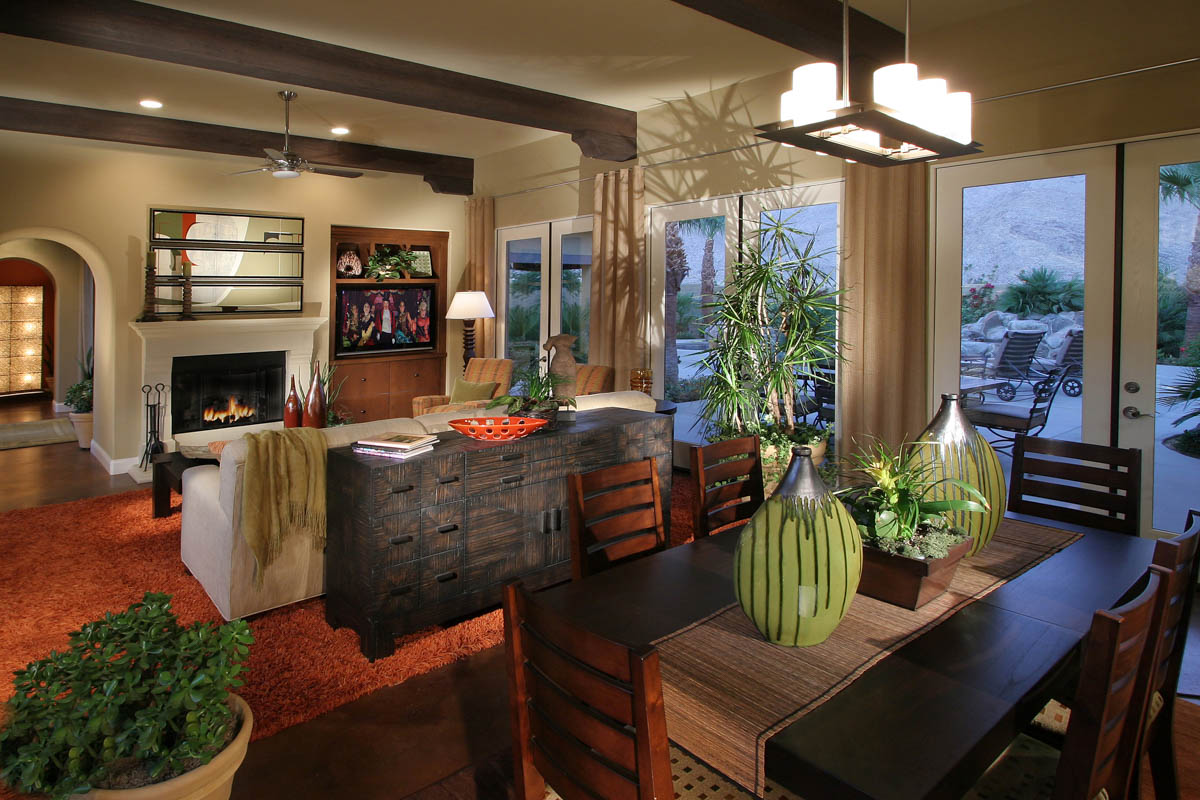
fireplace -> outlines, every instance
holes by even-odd
[[[172,359],[171,378],[171,426],[174,433],[218,430],[283,420],[285,351],[266,352],[187,356],[177,356]]]

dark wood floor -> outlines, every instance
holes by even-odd
[[[308,798],[353,798],[357,800],[506,800],[512,797],[506,678],[502,648],[496,647],[395,687],[379,690],[315,719],[254,743],[236,776],[231,800],[304,800]],[[71,443],[0,451],[0,511],[131,490],[137,485],[126,476],[108,476],[90,454]],[[16,402],[0,400],[0,423],[55,415],[47,400]],[[1200,690],[1200,615],[1193,619],[1182,684]],[[1180,767],[1194,760],[1184,753]]]

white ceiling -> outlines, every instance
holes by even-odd
[[[160,5],[638,111],[687,94],[699,94],[743,80],[792,68],[805,58],[801,53],[667,0],[463,0],[382,3],[370,0],[156,0]],[[329,128],[337,123],[351,128],[350,141],[473,157],[489,155],[549,136],[551,132],[311,89],[7,35],[0,35],[0,95],[267,130],[282,130],[282,104],[274,95],[279,88],[295,88],[300,94],[293,113],[294,133],[330,139]],[[927,27],[934,16],[939,24],[1030,0],[914,0],[913,31]],[[854,7],[903,27],[903,0],[852,0]],[[149,95],[165,102],[161,112],[145,112],[136,102]]]

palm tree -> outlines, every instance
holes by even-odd
[[[723,238],[725,230],[725,216],[719,216],[681,220],[678,225],[681,232],[699,234],[706,238],[700,273],[701,281],[700,303],[702,308],[707,308],[715,301],[716,285],[716,274],[714,256],[715,241],[719,238]],[[703,312],[701,318],[701,325],[706,327],[710,316],[708,312]]]
[[[678,329],[677,310],[677,296],[689,269],[678,222],[670,222],[666,224],[665,261],[666,280],[664,306],[664,349],[665,353],[664,376],[665,386],[673,386],[678,383],[678,356],[676,338]]]
[[[1200,161],[1187,164],[1161,168],[1160,173],[1160,193],[1163,201],[1176,200],[1187,203],[1197,209],[1197,220],[1187,264],[1184,285],[1187,292],[1187,311],[1183,341],[1185,347],[1200,335]]]

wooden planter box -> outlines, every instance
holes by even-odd
[[[952,579],[959,562],[970,549],[973,540],[969,538],[950,549],[946,557],[939,559],[917,559],[891,554],[870,546],[863,546],[864,559],[858,593],[913,610],[926,604],[945,592]]]

